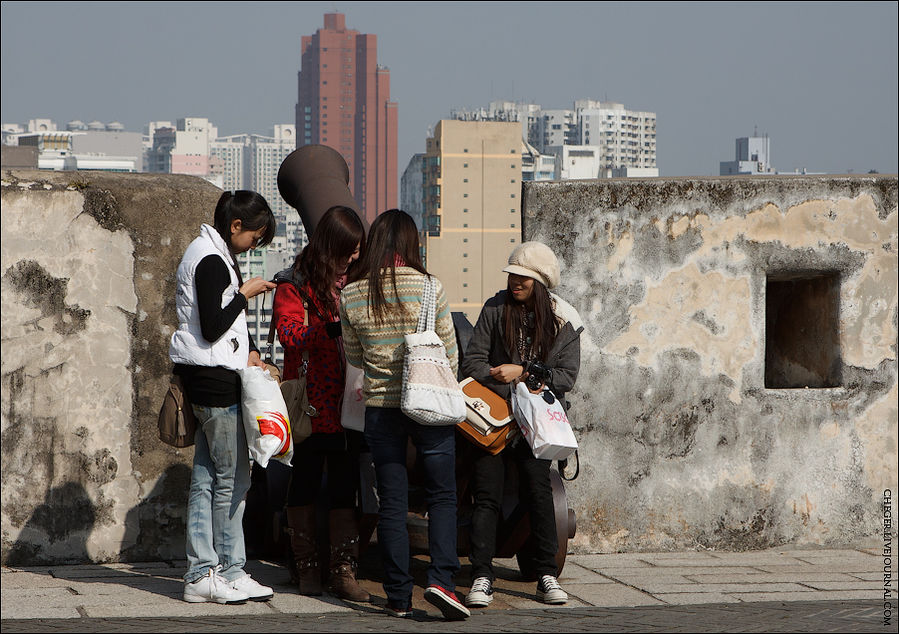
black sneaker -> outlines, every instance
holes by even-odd
[[[568,595],[563,590],[556,578],[550,575],[543,575],[537,585],[536,595],[538,600],[551,605],[560,605],[568,602]]]
[[[468,607],[486,607],[493,601],[493,592],[491,580],[487,577],[479,577],[474,580],[470,589],[465,599],[465,605]]]
[[[439,609],[446,620],[460,620],[470,617],[470,612],[458,599],[454,593],[447,590],[436,584],[432,584],[424,591],[424,598],[430,603]]]

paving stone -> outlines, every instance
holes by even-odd
[[[8,629],[6,623],[7,619],[80,619],[82,615],[78,611],[76,607],[44,607],[37,611],[35,610],[34,606],[19,603],[8,606],[4,605],[2,611],[3,617],[3,630],[5,633]]]
[[[761,553],[738,553],[698,559],[689,557],[662,559],[657,559],[648,556],[645,560],[659,567],[686,566],[696,565],[705,566],[720,566],[724,567],[743,566],[752,566],[768,564],[798,563],[790,559],[775,554]]]
[[[706,574],[686,575],[685,578],[689,581],[700,583],[722,583],[722,578],[727,582],[753,584],[758,583],[803,583],[815,581],[819,582],[840,581],[851,582],[860,580],[858,578],[846,573],[837,573],[814,571],[787,573],[766,573],[762,572],[722,576]]]
[[[657,599],[636,589],[623,586],[619,584],[612,585],[602,584],[569,584],[565,586],[566,591],[590,605],[599,607],[608,606],[633,606],[656,605],[663,604]]]
[[[566,563],[559,581],[563,583],[615,583],[606,577],[605,577],[594,571],[571,562]]]
[[[176,617],[228,616],[267,615],[272,614],[272,608],[263,603],[257,602],[250,602],[240,605],[222,605],[214,603],[205,603],[193,604],[178,600],[165,607],[166,616]],[[83,609],[86,615],[93,618],[115,618],[122,617],[123,613],[132,618],[151,617],[160,615],[160,606],[151,604],[111,604],[103,604],[85,605]]]
[[[739,602],[732,596],[727,594],[715,592],[703,592],[699,593],[691,592],[684,592],[682,593],[667,593],[655,596],[666,604],[677,605],[688,605],[718,603],[728,604]]]
[[[862,553],[865,549],[822,549],[795,549],[779,550],[780,553],[788,556],[806,559],[813,558],[827,558],[853,556]]]
[[[744,591],[759,592],[791,592],[814,591],[797,583],[767,583],[749,584],[729,583],[699,584],[701,583],[679,584],[648,583],[640,588],[654,595],[670,593],[683,593],[687,592],[700,593],[709,592],[732,593]]]
[[[882,566],[882,559],[861,553],[854,553],[849,555],[823,556],[809,558],[797,557],[796,559],[800,561],[805,561],[812,564],[825,567],[830,570],[845,571],[869,571],[876,570]]]
[[[883,582],[884,573],[881,571],[879,572],[860,572],[846,573],[846,575],[858,579],[869,581],[876,581]],[[895,583],[897,577],[893,573],[892,578]]]
[[[642,584],[652,582],[659,582],[672,584],[681,583],[685,584],[694,582],[690,578],[681,574],[671,574],[656,572],[652,571],[644,574],[635,571],[633,572],[615,575],[614,580],[628,585],[639,586]],[[716,579],[728,580],[731,576],[723,575],[708,575]]]
[[[759,572],[759,570],[751,567],[685,566],[673,566],[671,567],[655,567],[642,569],[628,568],[617,568],[603,569],[598,571],[607,576],[617,578],[624,575],[630,575],[637,576],[641,575],[652,576],[653,574],[666,575],[683,575],[706,574],[724,575],[745,574],[749,574]]]
[[[812,573],[818,571],[829,572],[848,573],[852,571],[834,570],[827,567],[828,566],[819,567],[806,563],[795,563],[797,564],[771,565],[759,565],[754,568],[754,572],[783,573]]]
[[[754,601],[776,601],[787,602],[792,601],[851,600],[868,600],[875,599],[870,591],[854,590],[846,590],[844,591],[827,591],[772,593],[762,592],[757,593],[751,592],[739,592],[731,593],[733,597],[745,602]]]
[[[329,596],[311,597],[300,595],[294,591],[290,593],[276,592],[269,602],[270,607],[280,612],[290,614],[309,614],[339,612],[353,612],[352,608],[338,599]]]
[[[68,567],[53,568],[52,574],[55,578],[62,579],[114,578],[124,578],[136,576],[146,576],[146,575],[134,572],[128,569],[114,568],[103,566],[76,566]]]
[[[8,574],[4,574],[2,578],[2,589],[23,588],[63,587],[69,585],[69,581],[64,579],[56,579],[48,574],[38,573],[28,571],[16,570]]]
[[[645,568],[653,566],[642,559],[642,555],[626,553],[627,554],[609,554],[579,555],[572,558],[575,563],[589,569],[598,570],[608,568]]]
[[[810,581],[806,584],[819,590],[869,590],[873,592],[878,591],[883,591],[883,582],[871,581],[859,581],[850,582],[840,581],[832,582],[822,581],[818,582]],[[896,590],[896,580],[894,579],[891,586],[894,593]]]

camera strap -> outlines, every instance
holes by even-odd
[[[575,450],[574,457],[576,461],[576,466],[574,475],[570,477],[566,477],[565,472],[566,467],[567,468],[569,459],[561,460],[557,462],[557,466],[559,474],[562,479],[566,481],[573,481],[578,477],[579,473],[579,455],[577,450]]]

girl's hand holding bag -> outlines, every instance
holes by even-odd
[[[577,443],[565,411],[558,398],[544,398],[544,394],[552,392],[545,388],[542,394],[533,394],[523,382],[519,382],[511,392],[513,411],[522,433],[531,447],[535,457],[539,459],[564,460],[577,450]]]
[[[286,408],[293,444],[299,444],[312,434],[311,418],[318,415],[317,410],[309,403],[307,389],[307,373],[309,356],[308,351],[304,351],[302,356],[303,360],[299,378],[281,381],[281,371],[274,363],[272,352],[275,333],[275,317],[273,312],[267,342],[267,352],[265,361],[267,369],[273,377],[277,379]],[[308,326],[308,303],[303,300],[304,314],[303,326]]]

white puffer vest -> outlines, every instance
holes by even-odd
[[[203,224],[199,235],[188,247],[178,267],[176,277],[176,311],[179,325],[171,340],[169,354],[172,362],[189,365],[212,367],[223,367],[234,371],[247,367],[249,351],[247,324],[245,312],[241,311],[226,333],[213,343],[203,337],[201,330],[195,281],[196,268],[201,260],[212,254],[218,255],[226,265],[230,275],[230,284],[222,293],[221,308],[228,306],[239,289],[239,280],[234,269],[234,260],[224,240],[212,226]]]

